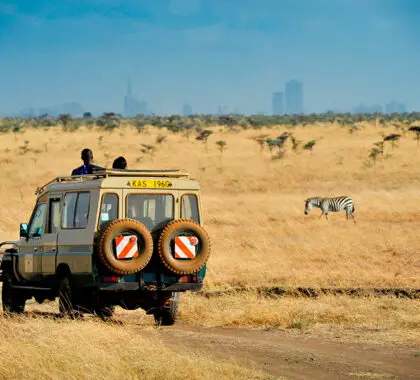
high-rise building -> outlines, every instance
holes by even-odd
[[[219,104],[217,113],[220,115],[225,115],[229,113],[229,109],[228,108],[226,105],[220,105]]]
[[[370,105],[366,105],[362,103],[363,104],[361,104],[353,109],[353,113],[355,114],[370,113],[382,113],[383,111],[383,106],[379,104]]]
[[[286,114],[303,114],[303,86],[301,81],[295,80],[291,80],[286,83],[285,89],[286,109]]]
[[[284,96],[283,92],[274,92],[272,98],[272,114],[275,115],[283,115],[284,113]]]
[[[56,117],[60,114],[61,110],[61,107],[59,106],[51,106],[49,107],[43,107],[39,108],[38,113],[39,116],[46,115],[50,116],[51,117]]]
[[[189,116],[193,114],[193,112],[192,107],[188,104],[184,104],[182,111],[182,115],[185,116]]]
[[[18,116],[26,118],[30,118],[35,117],[37,116],[36,112],[37,112],[34,108],[30,107],[31,108],[26,108],[21,110],[18,115]]]
[[[391,101],[385,105],[385,113],[389,114],[396,113],[405,113],[406,111],[406,109],[405,104],[397,102],[398,101],[393,100]]]
[[[80,117],[83,115],[84,111],[83,107],[79,104],[75,102],[70,102],[68,103],[64,103],[61,108],[62,108],[62,113],[70,114],[73,117]]]
[[[124,98],[124,116],[129,117],[133,117],[139,114],[147,114],[148,112],[147,102],[143,101],[139,102],[136,98],[132,93],[131,84],[130,79],[128,79],[127,88],[127,93],[125,97]]]

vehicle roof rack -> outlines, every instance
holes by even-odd
[[[98,175],[101,174],[107,176],[119,176],[130,177],[134,176],[145,177],[154,176],[158,177],[181,178],[189,178],[190,174],[185,171],[176,169],[166,170],[133,170],[111,169],[106,169],[102,170],[98,170],[93,172]]]
[[[180,178],[184,178],[186,179],[190,177],[189,173],[181,170],[132,170],[110,169],[101,169],[99,170],[94,170],[92,174],[83,175],[69,176],[57,177],[40,187],[39,186],[35,192],[35,196],[41,194],[45,189],[47,187],[52,184],[62,182],[67,182],[86,181],[99,179],[109,177],[157,177]]]

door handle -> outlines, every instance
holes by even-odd
[[[52,252],[56,252],[56,248],[54,248],[56,247],[52,248]]]

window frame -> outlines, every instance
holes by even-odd
[[[88,191],[69,191],[64,193],[63,196],[63,211],[61,217],[61,221],[60,225],[62,230],[84,230],[88,228],[89,223],[90,211],[91,193],[88,189]],[[79,195],[85,193],[89,194],[88,209],[87,218],[87,222],[85,227],[63,227],[63,220],[65,204],[65,199],[68,193],[69,194],[77,194],[76,201],[74,207],[73,226],[75,221],[76,215],[76,211],[79,200]]]
[[[172,216],[171,221],[176,219],[175,218],[175,209],[176,197],[173,193],[167,192],[129,192],[125,194],[125,210],[124,214],[126,218],[129,218],[127,214],[128,212],[128,196],[131,195],[170,195],[172,198]],[[135,219],[133,220],[138,220],[136,219]]]
[[[195,196],[197,203],[197,209],[198,223],[196,220],[196,223],[200,224],[201,222],[200,207],[199,202],[199,198],[196,193],[186,192],[188,193],[183,193],[180,198],[180,217],[183,218],[183,197],[186,196],[191,195]],[[192,220],[194,219],[189,218]]]
[[[45,229],[46,217],[44,213],[43,228],[44,230],[42,235],[38,236],[30,236],[30,234],[29,234],[33,221],[34,220],[37,208],[43,205],[47,206],[47,201],[45,200],[46,201],[37,202],[35,206],[29,222],[28,225],[28,235],[27,240],[32,239],[39,239],[43,236],[45,235]]]
[[[46,222],[46,234],[57,234],[61,226],[62,217],[61,213],[62,209],[62,196],[56,196],[58,197],[49,198],[48,201],[48,210]],[[52,208],[51,206],[53,202],[58,202],[59,206],[60,219],[59,217],[60,222],[58,226],[57,227],[57,231],[53,232],[51,230],[51,214]]]
[[[114,220],[118,220],[120,217],[120,198],[118,193],[114,192],[104,192],[101,197],[101,200],[99,206],[99,212],[97,224],[97,228],[99,229],[101,225],[101,210],[103,203],[103,202],[105,195],[111,194],[112,195],[116,195],[117,197],[117,218]]]

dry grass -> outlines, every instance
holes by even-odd
[[[293,298],[276,298],[262,297],[252,292],[207,299],[199,295],[187,294],[182,297],[181,318],[191,324],[197,324],[205,326],[218,326],[235,327],[239,326],[282,329],[287,329],[295,332],[299,331],[313,335],[331,336],[345,340],[367,341],[377,343],[409,344],[420,345],[420,303],[415,300],[398,299],[390,297],[378,298],[353,298],[345,296],[323,296],[317,299]]]
[[[420,242],[417,236],[420,225],[420,209],[418,202],[420,150],[411,138],[405,136],[393,151],[387,147],[388,157],[379,159],[375,168],[366,166],[365,162],[371,145],[393,129],[368,127],[353,136],[337,126],[318,125],[293,130],[299,140],[318,140],[313,152],[288,152],[283,160],[271,160],[268,152],[259,153],[259,147],[251,138],[265,132],[275,138],[286,128],[228,133],[222,128],[215,128],[215,134],[210,137],[208,153],[200,142],[170,133],[153,158],[141,156],[140,144],[154,144],[159,131],[150,127],[143,135],[128,126],[110,133],[94,129],[82,129],[74,133],[63,133],[60,128],[27,130],[22,133],[1,135],[0,158],[0,240],[17,238],[19,222],[28,221],[35,200],[34,189],[58,175],[68,175],[80,162],[81,148],[92,147],[97,164],[110,167],[115,156],[125,155],[131,168],[184,168],[200,180],[206,217],[205,224],[211,236],[214,250],[208,265],[206,288],[212,290],[240,285],[251,286],[275,285],[290,286],[309,286],[420,287]],[[197,353],[183,353],[168,350],[150,326],[105,324],[98,321],[68,321],[37,317],[30,316],[8,319],[0,318],[0,378],[7,378],[155,378],[261,378],[261,374],[243,368],[234,363],[224,362]],[[181,299],[181,318],[189,323],[210,326],[239,326],[286,329],[353,340],[367,340],[376,342],[419,344],[420,306],[418,301],[389,298],[374,299],[324,296],[317,299],[266,298],[251,292],[209,299],[187,293]],[[311,195],[332,196],[345,194],[352,196],[356,203],[357,226],[346,222],[343,214],[332,214],[329,223],[318,219],[318,210],[305,218],[303,200]],[[142,311],[128,313],[119,310],[118,315],[131,321],[147,318]],[[221,155],[215,143],[218,139],[227,141],[225,153]],[[56,305],[35,306],[44,311]]]
[[[266,378],[262,373],[244,368],[233,362],[222,361],[201,355],[200,351],[179,353],[165,347],[153,329],[145,327],[134,330],[113,324],[106,324],[95,321],[56,320],[47,318],[15,317],[8,319],[0,317],[0,338],[2,343],[0,347],[0,378],[18,379],[127,379],[212,379],[216,377],[224,379],[249,378],[261,379]]]
[[[67,175],[78,165],[81,148],[92,147],[97,164],[110,167],[115,156],[125,155],[131,168],[181,168],[187,170],[201,182],[206,226],[212,239],[213,253],[208,265],[206,288],[212,290],[242,285],[249,286],[278,285],[284,286],[393,287],[420,288],[420,241],[417,236],[420,225],[420,209],[418,202],[420,149],[410,136],[403,137],[396,148],[386,147],[385,157],[378,160],[375,169],[365,164],[371,145],[394,129],[369,126],[352,136],[341,127],[317,125],[292,130],[300,141],[318,140],[313,152],[301,151],[296,154],[289,147],[284,160],[271,160],[269,152],[259,152],[259,146],[251,138],[263,133],[276,137],[286,130],[283,126],[276,129],[233,133],[217,127],[209,140],[208,153],[201,142],[171,133],[159,147],[153,158],[142,156],[140,144],[155,144],[156,137],[163,131],[150,128],[142,134],[127,126],[110,133],[94,129],[82,129],[74,133],[63,133],[60,128],[29,130],[16,134],[1,135],[0,162],[1,183],[0,217],[0,240],[16,238],[18,231],[18,223],[27,221],[33,208],[35,188],[58,175]],[[318,333],[328,333],[354,337],[361,335],[374,341],[419,344],[419,301],[392,299],[353,299],[346,297],[322,297],[315,300],[262,298],[250,293],[213,299],[208,299],[195,295],[186,295],[182,300],[181,315],[185,321],[207,325],[291,328]],[[100,377],[113,371],[112,363],[107,363],[107,357],[116,351],[111,344],[114,334],[125,348],[124,340],[133,338],[117,327],[98,324],[69,324],[44,320],[20,322],[13,320],[1,325],[6,342],[1,345],[4,353],[21,351],[38,355],[37,346],[47,357],[54,357],[55,365],[43,358],[46,368],[67,368],[73,362],[89,363],[95,357],[105,366],[88,372]],[[344,213],[330,215],[330,223],[318,219],[319,210],[315,210],[308,216],[304,216],[304,198],[315,196],[351,195],[355,201],[358,224],[346,223]],[[139,367],[121,354],[117,356],[118,366],[128,368],[128,377],[140,376]],[[7,337],[8,327],[18,326],[16,351],[12,339]],[[154,341],[147,343],[152,358],[163,348]],[[53,345],[48,345],[56,339],[71,360],[57,353]],[[218,140],[226,140],[227,148],[222,156],[214,143]],[[191,375],[188,358],[179,368],[180,373]],[[177,366],[177,355],[168,352],[170,366]],[[135,346],[144,347],[141,336],[136,338]],[[241,371],[222,365],[219,371]],[[151,373],[159,374],[150,360]],[[29,150],[22,155],[25,140]],[[212,362],[204,361],[196,371]],[[192,372],[197,378],[203,373]]]
[[[380,159],[375,168],[365,166],[369,148],[385,134],[392,132],[392,128],[368,127],[351,137],[346,130],[336,126],[298,127],[293,131],[300,141],[318,140],[313,152],[304,151],[296,154],[289,148],[284,160],[271,160],[268,152],[259,153],[259,146],[250,138],[265,132],[274,137],[283,132],[286,128],[228,133],[222,128],[215,128],[215,134],[210,137],[208,153],[201,142],[171,133],[160,146],[154,158],[143,157],[140,148],[141,143],[153,144],[161,131],[151,128],[144,134],[139,134],[132,128],[126,127],[110,132],[82,129],[74,133],[63,133],[60,128],[28,130],[23,133],[2,135],[1,161],[0,239],[16,238],[18,232],[18,223],[27,221],[33,208],[35,188],[57,175],[68,175],[80,162],[80,150],[87,146],[92,148],[97,162],[105,166],[111,166],[113,159],[122,154],[127,158],[130,168],[185,168],[201,181],[207,228],[211,236],[214,250],[208,266],[207,288],[218,288],[239,285],[366,286],[393,286],[420,287],[420,242],[416,235],[420,225],[420,209],[418,201],[420,150],[410,136],[403,137],[396,148],[386,147],[386,158]],[[358,224],[346,223],[344,214],[331,214],[329,223],[318,219],[319,210],[313,210],[310,216],[303,215],[303,199],[313,195],[329,196],[347,194],[355,199]],[[225,153],[221,155],[215,144],[216,140],[224,140],[228,143]],[[27,153],[21,154],[25,141],[29,141]]]

